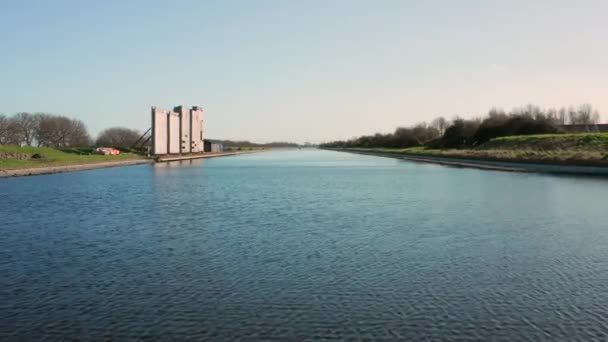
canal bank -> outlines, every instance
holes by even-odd
[[[462,167],[501,171],[518,172],[548,173],[555,174],[574,174],[587,175],[608,176],[608,165],[595,164],[589,165],[581,164],[555,163],[551,163],[544,161],[515,161],[497,160],[449,157],[433,155],[401,152],[397,153],[365,151],[348,149],[330,149],[334,151],[353,153],[383,157],[393,158],[407,160],[417,162],[431,163],[456,167]]]
[[[0,178],[5,177],[12,177],[31,176],[51,174],[68,172],[83,171],[104,168],[120,167],[154,163],[154,161],[150,159],[134,159],[132,160],[124,160],[116,161],[100,162],[81,164],[63,165],[47,166],[31,168],[0,170]]]
[[[260,151],[241,151],[237,152],[213,153],[181,155],[175,155],[159,156],[153,159],[146,158],[97,162],[62,165],[53,165],[37,167],[16,169],[0,169],[0,178],[5,177],[14,177],[31,176],[70,172],[91,170],[105,168],[121,167],[155,163],[160,162],[168,162],[206,158],[229,156],[258,152]]]
[[[170,162],[177,161],[198,159],[218,157],[239,155],[242,154],[246,154],[260,152],[256,150],[251,151],[247,151],[227,152],[205,153],[188,154],[180,155],[170,155],[156,156],[155,159],[156,162]]]

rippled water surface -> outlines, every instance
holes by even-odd
[[[314,150],[278,151],[181,163],[147,165],[24,178],[0,179],[0,338],[4,340],[123,339],[175,340],[184,339],[237,340],[311,340],[320,339],[381,340],[608,340],[608,179],[567,177],[460,169],[369,156]]]

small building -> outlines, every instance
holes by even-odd
[[[204,139],[204,152],[209,152],[216,153],[223,152],[223,145],[221,141],[217,140]]]

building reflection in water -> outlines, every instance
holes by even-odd
[[[154,174],[158,176],[166,175],[174,172],[180,169],[187,168],[198,168],[202,167],[204,163],[204,159],[193,159],[191,160],[184,160],[180,161],[164,162],[154,163],[153,166],[154,170]]]

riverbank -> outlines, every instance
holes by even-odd
[[[25,147],[0,145],[0,176],[13,176],[42,174],[73,171],[104,167],[109,167],[140,164],[150,162],[143,156],[131,153],[124,153],[120,155],[99,155],[91,154],[92,149],[76,149],[60,150],[43,147]]]
[[[226,152],[204,153],[191,154],[179,155],[169,155],[157,156],[155,159],[156,162],[170,162],[177,161],[198,159],[218,157],[239,155],[242,154],[246,154],[259,152],[262,150],[252,150],[248,151]]]
[[[258,152],[258,150],[248,151],[213,153],[200,154],[160,156],[153,159],[135,154],[125,154],[114,156],[80,154],[68,153],[49,148],[22,147],[8,146],[0,146],[0,177],[14,177],[40,175],[68,172],[91,170],[101,168],[119,167],[146,164],[151,164],[157,162],[169,162],[205,158],[228,156]]]
[[[331,149],[335,151],[346,152],[401,159],[417,162],[431,163],[449,166],[501,171],[518,172],[550,173],[557,174],[572,174],[608,176],[608,164],[601,163],[593,165],[591,164],[569,164],[565,162],[555,163],[539,160],[534,161],[530,160],[509,160],[456,157],[450,157],[445,155],[433,154],[394,152],[374,151],[371,149]]]
[[[382,148],[344,148],[332,150],[406,159],[419,162],[425,162],[456,166],[508,171],[531,172],[608,175],[608,133],[598,134],[552,134],[502,137],[494,139],[475,148],[467,149],[436,149],[425,147],[416,147],[400,149]]]
[[[29,176],[51,174],[68,172],[81,171],[103,168],[119,167],[154,163],[154,161],[150,159],[143,159],[126,160],[121,160],[102,162],[94,162],[83,164],[60,165],[52,166],[43,166],[31,168],[13,169],[5,170],[7,169],[0,169],[0,177],[12,177]]]

